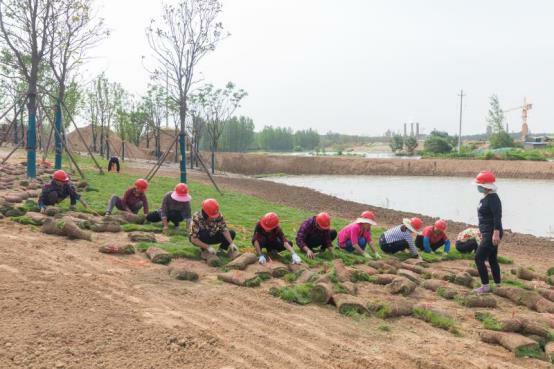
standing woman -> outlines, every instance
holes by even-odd
[[[488,272],[485,262],[488,260],[493,278],[496,285],[501,284],[501,276],[500,267],[497,259],[498,249],[503,235],[502,218],[502,205],[499,197],[497,193],[496,179],[494,174],[489,171],[482,171],[477,176],[474,183],[477,187],[478,191],[484,195],[480,202],[478,210],[479,228],[481,235],[481,241],[476,251],[475,260],[481,280],[482,286],[473,291],[480,294],[490,292]]]

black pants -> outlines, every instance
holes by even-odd
[[[262,249],[266,249],[268,253],[277,253],[285,250],[284,242],[282,242],[278,240],[270,241],[264,239],[260,242],[260,248]]]
[[[57,192],[50,192],[45,196],[43,197],[43,201],[44,205],[48,206],[52,206],[57,204],[63,201],[66,197],[59,196]]]
[[[304,242],[308,248],[309,248],[313,251],[318,248],[323,248],[323,241],[320,236],[319,234],[309,234],[304,241]],[[336,238],[337,236],[337,231],[331,228],[330,233],[330,239],[332,243]]]
[[[457,240],[456,243],[456,250],[460,252],[461,253],[470,253],[476,251],[478,245],[476,241],[477,240],[472,239],[464,242]]]
[[[172,222],[175,226],[179,226],[180,223],[185,220],[183,217],[181,212],[177,211],[170,211],[165,215],[167,216],[167,220]],[[151,212],[146,216],[146,220],[149,222],[154,223],[160,222],[162,219],[161,214],[162,213],[158,210]]]
[[[389,243],[386,242],[384,235],[380,235],[382,236],[379,239],[379,243],[381,250],[385,253],[389,254],[393,254],[404,250],[409,248],[409,243],[405,240],[400,240],[395,242]]]
[[[416,247],[420,250],[424,250],[423,244],[424,238],[424,236],[418,235],[416,238],[415,243]],[[444,246],[444,240],[440,240],[439,242],[435,243],[430,243],[430,246],[433,252],[440,248],[440,247]]]
[[[482,284],[485,285],[489,284],[489,279],[487,267],[485,263],[488,259],[494,281],[497,285],[501,283],[501,273],[499,264],[497,259],[498,247],[494,246],[492,242],[492,233],[486,233],[482,232],[482,240],[475,253],[475,260]]]
[[[108,164],[108,171],[109,173],[112,169],[114,165],[115,166],[118,173],[120,172],[120,163],[118,158],[114,157],[111,157]]]
[[[199,240],[208,245],[220,244],[219,248],[222,250],[227,250],[230,244],[225,238],[222,232],[216,234],[212,236],[206,231],[200,231],[198,236]],[[236,232],[233,230],[229,230],[232,240],[234,240],[236,236]]]

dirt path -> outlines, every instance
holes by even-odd
[[[544,362],[515,359],[512,354],[492,346],[476,343],[474,331],[461,339],[412,318],[389,322],[391,332],[380,332],[381,319],[369,318],[358,322],[338,315],[334,309],[315,306],[300,307],[283,302],[270,296],[265,288],[249,289],[220,284],[207,267],[199,283],[181,282],[170,279],[165,267],[151,264],[141,255],[121,258],[99,254],[95,243],[81,241],[75,242],[34,232],[3,219],[0,223],[0,263],[1,296],[0,309],[5,317],[0,322],[0,368],[293,368],[501,368],[548,367]],[[101,236],[97,243],[106,242],[107,236]]]

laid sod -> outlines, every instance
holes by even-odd
[[[311,292],[313,288],[313,284],[309,283],[304,283],[306,284],[301,284],[283,287],[281,288],[271,288],[270,292],[273,296],[278,297],[288,302],[295,303],[302,305],[310,304],[311,300]]]
[[[488,330],[501,331],[502,329],[502,325],[491,313],[487,312],[476,312],[475,315],[475,319],[483,323],[483,327]]]
[[[414,307],[413,312],[414,316],[422,320],[427,322],[433,326],[437,328],[443,329],[448,331],[456,335],[460,334],[455,322],[451,317],[445,315],[423,307]]]

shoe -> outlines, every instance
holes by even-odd
[[[477,294],[481,294],[490,293],[491,291],[490,286],[488,285],[482,285],[482,286],[473,290],[473,292]]]
[[[106,210],[105,216],[111,216],[111,212],[107,211]]]

